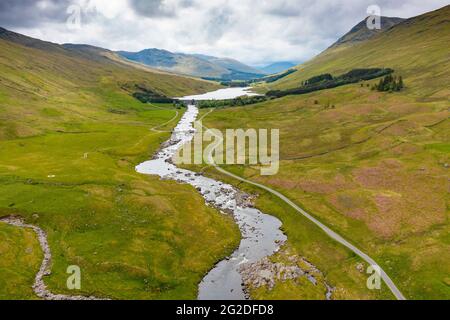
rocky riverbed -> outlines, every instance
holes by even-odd
[[[280,229],[281,224],[279,220],[252,207],[252,195],[245,194],[232,186],[185,169],[179,168],[171,161],[178,149],[192,140],[195,133],[193,123],[197,117],[199,111],[195,105],[189,105],[186,112],[175,129],[172,136],[152,159],[137,166],[136,170],[142,174],[158,175],[163,179],[168,179],[192,185],[204,198],[206,202],[225,214],[231,214],[241,230],[242,239],[239,248],[229,257],[219,262],[204,278],[199,286],[199,299],[244,299],[248,298],[244,288],[242,276],[240,272],[240,266],[247,263],[254,263],[278,251],[281,243],[287,239]]]
[[[265,257],[256,262],[243,264],[240,268],[240,272],[247,292],[263,287],[271,291],[278,282],[284,282],[290,280],[296,280],[303,277],[315,286],[322,285],[326,288],[325,299],[331,300],[334,289],[332,286],[327,283],[322,272],[315,266],[304,258],[290,253],[284,248],[276,255],[282,257],[281,261],[275,261],[270,257]]]

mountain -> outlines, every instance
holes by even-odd
[[[61,45],[32,38],[1,28],[0,29],[0,101],[2,101],[2,119],[11,118],[15,119],[23,113],[46,121],[3,121],[0,125],[0,137],[27,136],[58,125],[52,122],[58,118],[40,118],[40,112],[48,106],[59,109],[58,112],[70,119],[76,119],[86,112],[78,110],[83,99],[90,107],[90,112],[106,106],[113,106],[118,103],[113,100],[109,102],[109,95],[116,95],[119,100],[135,100],[131,96],[136,85],[150,90],[156,94],[168,96],[177,96],[199,92],[205,92],[219,87],[210,82],[162,72],[127,62],[123,62],[115,53],[106,49],[85,45]]]
[[[205,55],[199,54],[192,54],[194,56],[220,66],[228,70],[236,72],[243,73],[259,75],[265,75],[266,73],[261,70],[254,68],[234,59],[228,58],[220,58],[212,56]]]
[[[274,74],[282,72],[287,70],[296,66],[297,65],[291,62],[276,62],[274,63],[273,63],[264,67],[258,68],[262,71],[268,74]]]
[[[204,205],[204,199],[192,188],[137,173],[134,166],[152,157],[162,142],[166,141],[185,110],[169,104],[145,104],[134,98],[132,93],[143,88],[162,95],[177,96],[206,92],[220,88],[216,83],[157,71],[131,62],[124,62],[110,50],[84,45],[60,45],[31,38],[0,28],[0,216],[17,215],[45,231],[51,253],[51,273],[43,277],[49,291],[70,295],[59,275],[65,275],[69,261],[76,261],[89,278],[77,294],[113,299],[196,299],[199,283],[220,257],[228,256],[239,243],[239,230],[231,219]],[[0,299],[38,299],[32,287],[44,255],[38,238],[32,229],[9,226],[0,221]],[[198,241],[198,235],[203,233],[202,241]]]
[[[450,132],[450,58],[448,44],[450,40],[450,5],[438,10],[405,20],[362,41],[348,42],[330,48],[311,60],[297,67],[299,71],[277,81],[260,85],[259,90],[299,88],[305,80],[319,81],[328,77],[342,75],[358,68],[391,68],[395,70],[394,77],[402,76],[405,86],[401,91],[383,92],[370,89],[381,81],[380,78],[300,95],[291,95],[257,104],[218,110],[203,118],[204,126],[221,130],[243,128],[280,128],[280,170],[275,176],[262,176],[251,165],[231,170],[243,178],[271,188],[284,195],[369,255],[385,270],[397,287],[407,299],[427,300],[431,299],[450,300],[449,263],[450,259],[448,207]],[[336,289],[332,299],[392,299],[384,283],[381,290],[366,290],[364,272],[348,272],[358,267],[355,255],[341,252],[338,246],[331,245],[318,228],[314,229],[305,223],[295,210],[291,210],[269,196],[261,194],[259,201],[263,209],[273,211],[281,221],[293,250],[315,264],[326,276]],[[295,296],[295,287],[280,284],[276,293],[258,292],[258,299],[302,297],[306,289],[302,287]]]
[[[220,58],[199,54],[195,54],[173,53],[167,50],[155,49],[146,49],[139,52],[132,52],[122,51],[116,52],[121,56],[129,60],[144,64],[154,68],[178,74],[186,75],[203,78],[210,78],[226,80],[246,80],[261,77],[266,73],[246,65],[236,60],[227,58]]]
[[[139,52],[131,52],[119,51],[118,54],[127,59],[133,61],[158,69],[178,74],[194,76],[195,77],[213,77],[211,78],[219,77],[227,72],[224,68],[194,56],[169,52],[168,50],[152,49],[146,49]]]
[[[329,73],[337,75],[345,73],[355,68],[363,68],[382,67],[394,69],[396,73],[403,75],[406,79],[410,87],[414,87],[417,94],[424,93],[431,95],[443,95],[448,89],[442,84],[450,82],[450,64],[447,45],[450,41],[450,21],[448,17],[450,13],[450,5],[438,10],[404,20],[389,28],[378,32],[365,40],[357,41],[349,41],[351,37],[347,35],[347,40],[340,40],[341,44],[332,46],[311,60],[295,68],[302,72],[297,72],[268,85],[269,89],[285,89],[298,87],[301,82],[320,74]],[[360,29],[354,34],[362,34],[367,33],[355,26],[354,30]],[[435,78],[439,74],[441,78]]]
[[[336,46],[348,43],[352,44],[354,43],[361,42],[365,41],[390,28],[405,20],[403,18],[393,17],[381,17],[381,29],[371,29],[373,30],[367,28],[367,21],[368,17],[359,23],[354,27],[346,34],[342,37],[335,43],[331,46]]]

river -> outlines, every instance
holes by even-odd
[[[242,300],[248,298],[242,283],[242,278],[239,270],[241,265],[248,263],[253,263],[273,254],[279,250],[279,245],[287,239],[280,229],[282,223],[276,218],[249,206],[246,195],[231,185],[200,175],[195,172],[179,168],[170,161],[179,148],[193,139],[195,133],[193,125],[199,113],[198,108],[194,105],[188,105],[187,110],[175,128],[171,137],[162,147],[152,160],[139,164],[136,168],[137,172],[150,175],[157,175],[164,179],[170,179],[193,186],[204,198],[207,203],[224,213],[231,213],[239,227],[242,236],[240,244],[233,254],[215,265],[199,284],[198,300]],[[256,95],[249,92],[249,88],[231,88],[218,90],[201,95],[183,97],[178,99],[189,100],[230,99],[245,95]]]

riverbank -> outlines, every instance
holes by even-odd
[[[232,253],[239,240],[239,231],[231,218],[218,214],[216,210],[204,205],[204,199],[191,187],[136,173],[134,168],[138,163],[150,158],[163,142],[169,138],[172,130],[184,112],[169,105],[144,105],[126,95],[116,104],[128,112],[120,114],[99,111],[93,106],[91,113],[95,119],[81,123],[73,123],[62,132],[53,132],[33,137],[0,141],[0,147],[9,152],[0,154],[0,216],[14,215],[23,217],[27,224],[38,226],[46,232],[52,255],[51,275],[44,277],[48,290],[56,294],[104,297],[115,299],[193,299],[197,298],[198,284],[215,262]],[[0,223],[0,235],[2,255],[0,282],[0,296],[7,298],[11,287],[15,286],[14,296],[29,299],[37,298],[31,288],[41,263],[40,246],[37,240],[14,244],[10,241],[22,235],[30,238],[35,232]],[[81,270],[81,291],[67,290],[67,267],[77,264]],[[21,269],[30,267],[30,272]],[[178,110],[179,115],[173,120]]]
[[[188,170],[179,168],[171,162],[172,157],[176,154],[177,150],[192,140],[195,133],[193,124],[198,114],[198,109],[193,105],[189,105],[188,109],[175,129],[171,139],[162,145],[164,146],[151,161],[144,162],[136,167],[137,172],[149,175],[157,175],[166,180],[173,180],[191,185],[202,195],[206,202],[223,213],[232,215],[241,232],[241,242],[238,249],[229,257],[221,261],[204,277],[199,286],[198,299],[244,299],[248,298],[244,289],[240,266],[247,263],[255,263],[265,257],[270,256],[280,249],[280,244],[287,239],[280,230],[281,225],[280,221],[253,208],[248,201],[249,197],[230,185],[203,176]]]

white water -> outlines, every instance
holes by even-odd
[[[245,88],[229,88],[221,89],[203,94],[197,95],[187,96],[175,99],[186,100],[218,100],[231,99],[243,96],[258,96],[259,94],[251,92],[250,93],[251,87]]]
[[[246,299],[239,268],[242,263],[253,263],[276,252],[279,248],[279,243],[284,242],[287,238],[280,230],[281,224],[279,220],[256,209],[247,207],[237,199],[242,198],[242,194],[232,186],[200,175],[194,172],[176,167],[170,161],[180,147],[192,140],[195,133],[193,124],[198,114],[197,106],[189,105],[186,112],[175,129],[171,138],[156,155],[153,160],[142,163],[136,167],[137,172],[152,175],[157,175],[164,179],[170,179],[189,184],[196,188],[208,203],[223,212],[232,212],[233,216],[241,231],[242,239],[239,248],[228,258],[218,263],[204,278],[199,286],[198,299]],[[238,96],[242,93],[242,88],[222,89],[220,94],[214,93],[202,95],[203,97],[208,96],[210,100],[212,96],[228,99]],[[181,98],[185,100],[192,100],[192,96]]]

